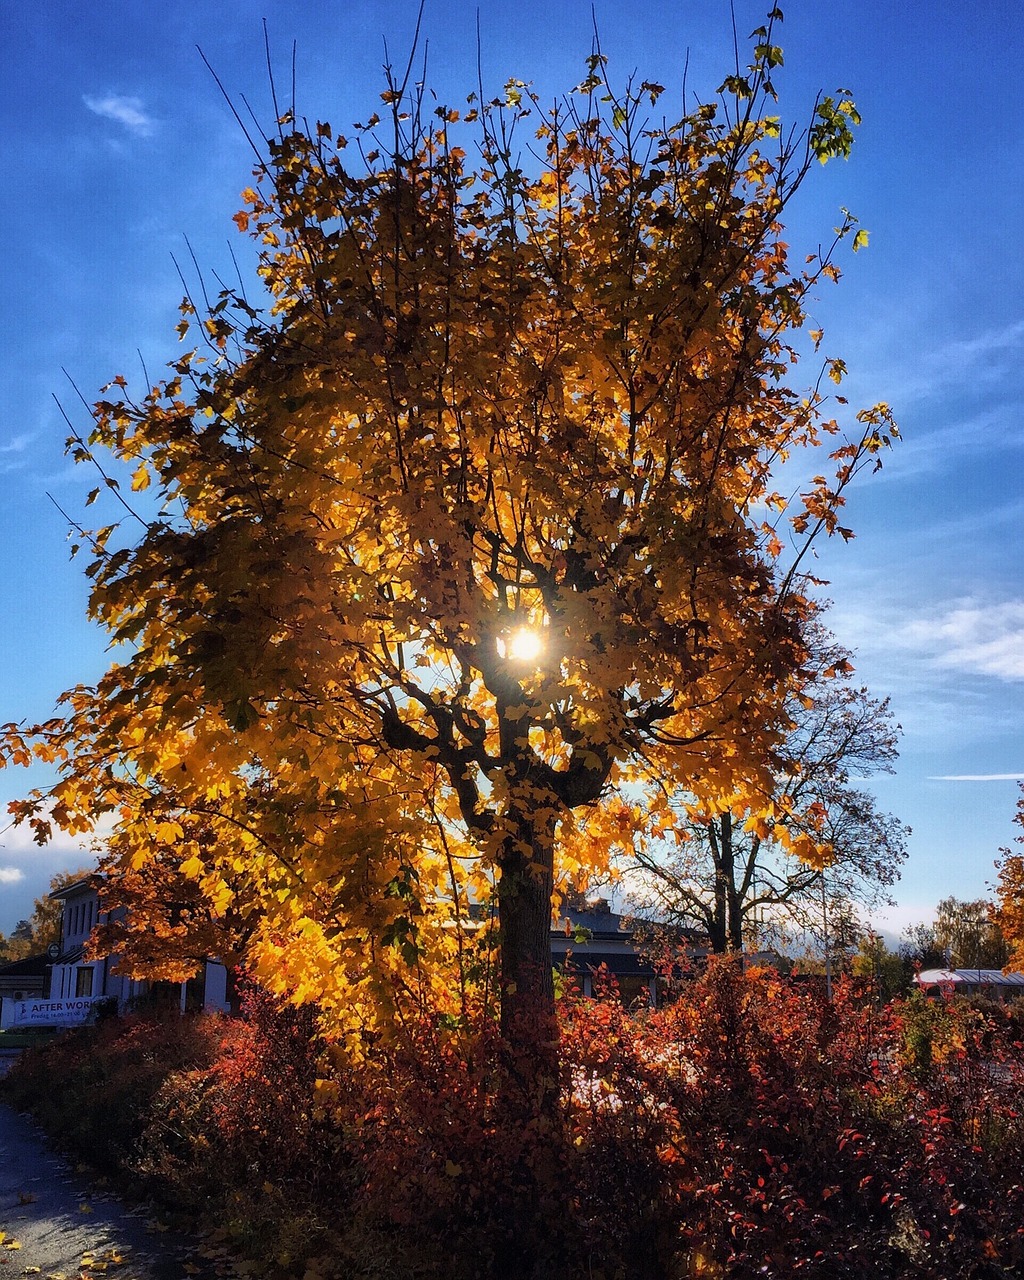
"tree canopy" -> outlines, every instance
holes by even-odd
[[[846,214],[826,247],[791,266],[780,218],[814,165],[849,153],[857,113],[847,92],[817,101],[806,129],[784,130],[774,114],[778,12],[754,36],[752,62],[674,124],[664,122],[657,83],[609,88],[601,54],[590,57],[584,82],[545,112],[521,81],[459,113],[389,73],[382,108],[346,138],[325,121],[308,127],[287,111],[264,142],[237,223],[258,245],[260,292],[240,286],[183,306],[182,350],[165,379],[134,399],[119,376],[96,406],[92,428],[68,442],[76,460],[96,465],[129,514],[77,540],[90,551],[91,614],[109,633],[119,655],[99,684],[67,692],[58,718],[30,730],[8,725],[5,758],[54,762],[60,780],[15,808],[45,840],[52,823],[78,833],[113,815],[107,870],[136,873],[165,864],[198,886],[214,917],[235,918],[248,962],[271,987],[318,1003],[339,1036],[400,1019],[425,1000],[456,1018],[469,1000],[499,998],[505,1033],[553,1008],[549,937],[553,892],[606,866],[611,850],[659,814],[636,804],[634,788],[685,789],[710,809],[770,819],[788,699],[808,664],[807,628],[817,613],[801,565],[811,538],[838,532],[846,487],[895,434],[886,405],[858,412],[843,435],[823,388],[843,380],[842,361],[824,359],[809,391],[789,387],[810,296],[824,278],[838,279],[835,246],[866,239]],[[831,437],[830,464],[791,497],[777,491],[779,465]],[[498,981],[473,982],[496,935],[467,926],[478,903],[497,921]],[[778,835],[796,857],[827,861],[828,841],[787,824]],[[121,467],[146,508],[117,488]]]

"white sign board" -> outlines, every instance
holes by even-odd
[[[89,1020],[95,1006],[102,997],[92,997],[58,1000],[25,1000],[17,1001],[3,998],[0,1014],[0,1026],[7,1029],[37,1026],[69,1027],[82,1024]]]

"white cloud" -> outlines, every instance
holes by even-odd
[[[938,769],[981,772],[988,769],[1008,772],[1020,766],[1022,753],[1014,750],[1024,709],[1024,599],[1020,597],[975,596],[899,605],[890,598],[886,584],[867,578],[846,594],[829,619],[833,632],[854,651],[857,674],[878,695],[892,695],[895,714],[912,742],[932,755],[926,766],[929,775]],[[949,743],[952,731],[965,757],[936,759],[933,752],[940,743]],[[988,750],[1001,739],[997,755]]]
[[[941,602],[908,618],[902,608],[880,602],[870,607],[859,601],[852,607],[837,607],[833,613],[833,628],[855,651],[886,659],[891,667],[916,673],[922,683],[930,683],[936,674],[949,671],[990,677],[1013,682],[1024,680],[1024,599],[990,601],[974,597]]]
[[[24,873],[20,868],[12,867],[0,867],[0,884],[13,884],[18,883],[24,879]]]
[[[962,782],[984,782],[991,781],[1024,780],[1024,772],[1017,773],[980,774],[972,775],[933,775],[927,780]]]
[[[149,136],[153,131],[155,122],[145,111],[141,100],[135,97],[109,94],[102,97],[84,95],[83,100],[88,109],[97,115],[115,122],[123,126],[130,132],[142,137]]]

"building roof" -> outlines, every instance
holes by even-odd
[[[84,891],[98,889],[104,878],[97,873],[92,873],[87,876],[66,885],[52,892],[48,895],[51,900],[62,900]]]
[[[0,965],[0,977],[19,977],[44,976],[50,962],[46,954],[42,954]]]
[[[936,969],[924,970],[917,975],[916,980],[920,986],[929,986],[947,984],[955,986],[972,985],[981,985],[1024,988],[1024,973],[1018,972],[1006,973],[997,969],[971,969]]]
[[[594,903],[588,903],[580,909],[564,904],[559,914],[559,925],[553,928],[553,932],[563,932],[569,935],[581,931],[586,931],[594,941],[601,940],[622,940],[632,938],[634,931],[633,922],[628,918],[611,911],[606,904],[602,907]]]

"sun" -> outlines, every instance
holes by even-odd
[[[524,626],[517,628],[499,641],[499,651],[506,660],[525,663],[535,661],[540,655],[543,645],[542,638],[539,632],[529,627]]]

